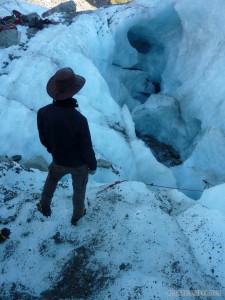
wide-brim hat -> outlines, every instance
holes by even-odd
[[[79,92],[84,85],[85,83],[85,78],[79,75],[75,74],[73,70],[70,68],[62,68],[55,73],[55,75],[50,78],[46,87],[48,95],[55,100],[63,100],[71,98],[74,95]]]

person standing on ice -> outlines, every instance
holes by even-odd
[[[51,202],[59,180],[66,174],[71,174],[73,186],[73,213],[71,221],[71,225],[76,225],[77,221],[85,215],[86,211],[84,203],[85,199],[86,186],[88,181],[88,174],[94,174],[97,168],[97,164],[95,154],[92,145],[91,137],[87,120],[76,108],[78,105],[76,100],[71,98],[82,89],[85,83],[85,79],[81,76],[75,74],[71,68],[64,68],[57,71],[49,80],[47,84],[47,92],[53,100],[52,104],[40,108],[37,114],[37,123],[40,140],[42,144],[46,147],[48,152],[52,154],[53,161],[49,168],[49,172],[43,190],[40,201],[37,205],[38,210],[46,217],[51,216]]]

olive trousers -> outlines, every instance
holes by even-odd
[[[71,174],[72,178],[73,190],[73,199],[72,197],[73,205],[73,213],[72,217],[75,219],[79,219],[83,216],[85,196],[86,191],[86,187],[88,180],[88,166],[84,165],[75,168],[71,167],[67,167],[58,165],[53,162],[50,166],[48,175],[44,185],[40,202],[43,207],[50,207],[52,199],[58,183],[61,178],[67,174]]]

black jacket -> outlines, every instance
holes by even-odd
[[[69,167],[78,167],[84,164],[88,165],[89,169],[94,170],[97,168],[97,164],[94,151],[93,151],[91,138],[87,119],[79,112],[75,108],[77,104],[76,100],[71,98],[66,100],[58,101],[53,101],[53,103],[41,108],[38,112],[37,117],[37,124],[41,143],[42,143],[53,156],[53,160],[56,164]]]

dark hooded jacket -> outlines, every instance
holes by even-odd
[[[94,170],[97,168],[97,164],[94,151],[93,152],[91,137],[87,120],[80,112],[74,108],[77,107],[77,103],[75,99],[71,98],[66,100],[57,101],[53,100],[53,103],[41,108],[38,112],[37,117],[37,124],[41,143],[46,147],[48,151],[52,154],[54,162],[59,165],[69,167],[78,167],[87,164],[89,169]]]

